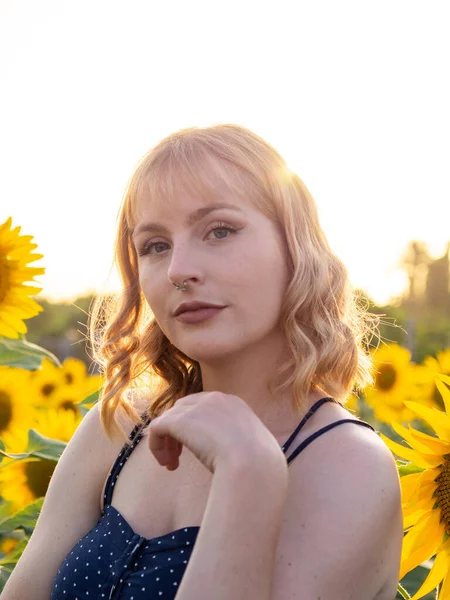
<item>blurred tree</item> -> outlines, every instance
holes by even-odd
[[[423,301],[425,290],[425,284],[429,265],[431,261],[427,247],[425,243],[421,241],[413,240],[408,245],[406,249],[400,257],[399,266],[407,272],[409,283],[409,288],[403,304],[412,318],[418,317],[423,307]]]
[[[69,356],[80,359],[86,364],[89,374],[98,374],[97,364],[92,359],[86,339],[88,334],[87,327],[89,310],[94,296],[78,297],[72,302],[55,303],[37,296],[36,300],[45,309],[35,317],[26,322],[28,330],[26,337],[30,342],[40,345],[54,353],[61,362]]]
[[[445,254],[440,258],[431,262],[428,267],[425,294],[425,305],[428,314],[447,316],[450,317],[450,307],[449,272],[450,274],[449,263],[450,243],[449,241]]]

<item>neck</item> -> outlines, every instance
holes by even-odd
[[[318,388],[312,390],[301,407],[293,407],[293,397],[291,391],[287,390],[280,395],[274,396],[268,388],[269,382],[273,378],[282,359],[286,358],[285,345],[281,340],[277,344],[271,339],[267,349],[260,346],[254,349],[244,348],[240,356],[235,354],[228,357],[222,357],[214,364],[204,362],[200,363],[203,385],[203,391],[217,391],[238,396],[248,405],[277,439],[291,433],[315,401],[327,395]]]

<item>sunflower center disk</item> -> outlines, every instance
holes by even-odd
[[[383,391],[387,391],[393,388],[397,378],[397,370],[390,365],[380,365],[380,371],[376,377],[376,384],[377,388]]]
[[[450,534],[450,454],[444,455],[445,460],[440,473],[435,480],[438,484],[438,488],[436,490],[437,503],[441,511],[441,516],[440,523],[444,522],[447,534]]]
[[[0,390],[0,433],[5,430],[8,426],[11,420],[13,412],[12,409],[12,400],[10,396],[4,391]]]

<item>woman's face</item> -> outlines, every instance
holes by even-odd
[[[139,280],[141,288],[159,326],[170,342],[192,359],[202,363],[212,363],[280,334],[278,323],[282,303],[288,281],[288,275],[282,236],[276,225],[256,208],[251,202],[235,198],[231,194],[221,201],[207,201],[184,194],[178,194],[173,202],[157,206],[143,196],[138,202],[138,216],[132,239],[138,258]],[[181,322],[172,314],[181,302],[204,301],[225,307],[210,318],[194,324]],[[151,230],[141,230],[151,222],[159,224]],[[173,283],[182,286],[186,279],[186,291],[177,290]],[[219,207],[225,201],[230,207]],[[200,209],[206,209],[201,213],[195,214]]]

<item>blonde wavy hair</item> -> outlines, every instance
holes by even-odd
[[[136,222],[137,201],[144,191],[149,202],[171,201],[177,189],[184,189],[201,198],[217,197],[221,193],[248,199],[283,231],[291,280],[284,298],[280,319],[290,352],[290,359],[278,368],[276,394],[291,389],[294,403],[300,407],[313,388],[318,388],[342,403],[353,393],[374,382],[368,337],[378,325],[378,316],[369,312],[351,286],[346,268],[330,247],[320,225],[316,204],[301,178],[289,169],[285,161],[269,143],[245,127],[234,124],[218,124],[208,127],[193,127],[180,130],[163,139],[140,160],[128,183],[119,213],[113,258],[122,282],[122,292],[112,296],[96,296],[91,310],[89,332],[94,358],[100,366],[105,382],[100,395],[100,412],[102,425],[109,438],[119,431],[126,443],[131,443],[116,417],[117,410],[122,408],[135,425],[147,414],[154,418],[174,405],[178,398],[202,391],[201,365],[170,343],[159,327],[140,288],[137,255],[131,238]],[[133,401],[140,396],[147,399],[145,415],[138,411]]]

